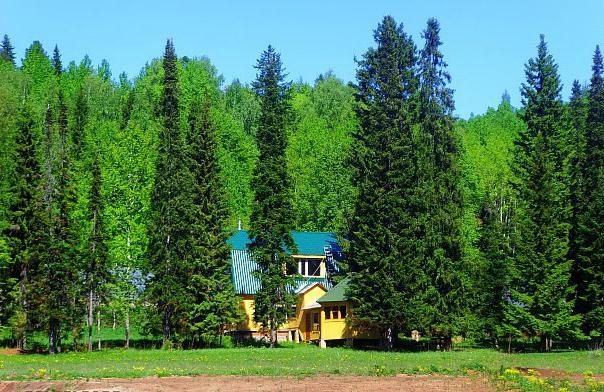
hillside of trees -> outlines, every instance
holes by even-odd
[[[112,74],[109,62],[93,65],[88,57],[64,64],[59,47],[45,48],[37,40],[28,47],[21,61],[6,34],[0,49],[0,329],[10,334],[13,345],[29,349],[28,337],[41,332],[47,336],[49,353],[75,348],[92,348],[93,329],[100,317],[124,325],[126,348],[132,325],[150,336],[162,336],[164,345],[208,346],[241,317],[229,274],[229,249],[225,242],[239,224],[250,230],[264,288],[257,298],[256,319],[273,332],[286,317],[275,310],[289,305],[292,299],[278,295],[289,284],[282,265],[289,262],[282,246],[292,246],[289,230],[336,232],[348,255],[340,270],[351,277],[350,296],[360,304],[352,321],[380,328],[383,348],[392,349],[397,336],[415,330],[441,341],[448,350],[455,335],[501,349],[529,341],[548,352],[556,341],[581,342],[586,347],[604,346],[604,65],[599,47],[595,48],[591,81],[575,81],[571,97],[562,97],[558,67],[541,35],[533,58],[527,60],[521,90],[523,107],[513,108],[506,91],[499,106],[467,120],[454,117],[454,93],[441,50],[439,22],[432,18],[416,43],[392,17],[384,17],[374,32],[375,46],[358,59],[357,80],[347,84],[328,70],[311,82],[288,82],[278,52],[270,46],[259,57],[255,82],[225,81],[208,58],[179,57],[172,41],[133,78]]]

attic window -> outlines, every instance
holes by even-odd
[[[321,259],[298,259],[298,273],[303,276],[313,276],[317,277],[321,276]]]

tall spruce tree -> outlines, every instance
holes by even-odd
[[[583,178],[585,185],[583,189],[583,206],[579,220],[578,241],[579,247],[576,261],[577,311],[584,316],[584,331],[595,337],[599,337],[598,346],[604,346],[604,215],[603,207],[604,203],[604,67],[602,55],[598,45],[593,56],[592,76],[588,94],[588,102],[585,137],[585,162],[583,172]]]
[[[252,186],[254,193],[254,203],[250,220],[251,252],[258,265],[257,276],[260,282],[260,288],[255,297],[254,320],[269,331],[271,348],[277,343],[277,330],[287,319],[295,302],[293,295],[287,290],[291,280],[286,273],[293,265],[293,260],[287,252],[295,252],[296,248],[290,233],[293,225],[293,216],[291,207],[290,184],[285,155],[287,144],[286,121],[289,107],[288,100],[289,84],[285,82],[280,55],[270,46],[261,55],[256,66],[258,73],[253,86],[260,101],[261,112],[256,137],[259,153],[259,159],[253,173]]]
[[[416,228],[417,194],[417,168],[412,134],[414,94],[417,88],[415,47],[411,39],[391,16],[386,16],[374,31],[374,39],[377,47],[369,49],[358,63],[357,112],[360,122],[360,127],[355,137],[351,162],[354,168],[354,179],[359,193],[350,222],[348,237],[350,241],[349,268],[352,274],[348,295],[355,301],[355,322],[379,328],[382,334],[382,346],[386,349],[391,349],[397,332],[400,328],[408,327],[411,294],[422,280],[422,271],[413,263],[417,261],[414,254]]]
[[[14,48],[11,44],[9,37],[5,34],[3,38],[2,42],[0,45],[0,60],[4,61],[8,61],[14,65],[16,65],[15,61],[15,57]]]
[[[230,273],[230,248],[227,242],[229,234],[225,229],[229,217],[222,178],[218,161],[218,144],[216,138],[216,129],[211,117],[210,100],[206,97],[202,103],[196,102],[189,116],[189,135],[188,146],[190,153],[190,170],[194,180],[192,199],[194,210],[191,224],[192,244],[192,272],[188,287],[194,299],[189,316],[190,327],[196,340],[208,340],[223,333],[234,322],[239,320],[239,301],[235,294]]]
[[[78,312],[78,290],[80,286],[78,273],[79,269],[76,247],[76,234],[71,216],[76,197],[73,183],[71,161],[69,155],[68,134],[67,130],[68,116],[62,90],[59,90],[58,99],[58,115],[57,126],[58,130],[57,153],[57,167],[55,196],[56,212],[52,209],[51,216],[52,234],[49,257],[45,264],[46,270],[45,298],[49,343],[49,353],[53,354],[62,351],[62,337],[67,333],[74,322],[80,322],[80,317],[75,316]]]
[[[95,308],[102,300],[106,283],[108,283],[110,276],[108,261],[108,252],[106,240],[105,228],[103,223],[104,207],[104,203],[101,191],[102,187],[102,182],[101,171],[98,153],[95,153],[92,165],[92,182],[89,195],[88,218],[91,223],[90,233],[88,239],[87,259],[86,268],[84,272],[84,282],[88,300],[88,350],[92,352],[92,339],[93,317]]]
[[[85,142],[85,129],[88,119],[89,108],[88,105],[88,98],[85,89],[84,83],[78,88],[75,100],[74,117],[73,125],[71,133],[74,152],[76,159],[79,159]]]
[[[26,349],[26,336],[24,330],[28,323],[34,324],[32,318],[28,317],[30,309],[35,304],[34,293],[30,291],[30,270],[36,270],[40,262],[39,258],[42,254],[36,253],[47,245],[47,221],[44,215],[43,200],[41,190],[41,168],[36,154],[35,125],[31,111],[27,106],[23,106],[19,118],[19,129],[16,140],[16,170],[13,185],[11,189],[14,196],[13,201],[9,209],[9,226],[6,233],[9,239],[12,264],[6,280],[14,283],[14,303],[2,303],[4,310],[12,309],[12,314],[21,313],[22,317],[21,333],[18,333],[18,348]]]
[[[443,337],[443,349],[450,349],[452,335],[457,332],[456,324],[463,311],[464,302],[464,269],[462,265],[462,197],[460,185],[461,175],[459,164],[460,149],[453,128],[454,121],[453,114],[454,107],[453,90],[449,87],[450,76],[446,70],[447,66],[441,51],[440,26],[436,19],[430,18],[423,34],[425,44],[420,54],[419,67],[420,81],[419,104],[419,123],[420,179],[421,194],[424,199],[424,211],[420,213],[423,242],[421,246],[422,268],[429,279],[418,293],[416,317],[420,327],[433,336]]]
[[[565,334],[576,332],[577,318],[572,316],[573,302],[571,298],[573,290],[569,283],[571,263],[567,258],[569,229],[569,205],[565,180],[561,169],[560,150],[562,112],[563,108],[560,96],[561,87],[557,64],[548,52],[543,34],[539,43],[537,56],[529,60],[525,67],[526,80],[521,89],[524,107],[523,118],[527,126],[516,142],[515,169],[519,181],[515,185],[518,194],[519,208],[517,216],[517,234],[509,300],[506,307],[507,320],[520,331],[531,336],[539,336],[541,340],[541,350],[548,351],[552,348],[552,339]]]
[[[53,56],[51,61],[56,76],[60,76],[63,70],[62,65],[60,52],[58,46],[56,44],[53,52]]]
[[[579,227],[579,220],[584,203],[585,190],[585,183],[583,179],[583,172],[586,162],[585,130],[587,113],[587,102],[586,95],[581,86],[578,80],[574,80],[572,87],[570,99],[566,108],[567,122],[570,131],[568,142],[570,151],[568,159],[568,180],[570,204],[570,217],[569,250],[567,257],[571,260],[577,260],[580,246],[580,241],[578,237]],[[573,279],[574,283],[579,283]],[[575,267],[572,271],[576,271]]]
[[[176,322],[182,320],[188,306],[191,302],[186,290],[190,271],[190,227],[192,178],[189,171],[183,136],[179,126],[180,117],[177,60],[173,42],[170,38],[166,44],[163,62],[163,91],[161,101],[161,117],[163,124],[159,131],[158,149],[155,173],[155,182],[151,200],[151,218],[149,230],[149,267],[153,277],[149,286],[150,300],[154,302],[162,318],[162,333],[164,346],[170,346],[175,331]]]

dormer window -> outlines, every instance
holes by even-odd
[[[297,260],[298,262],[298,274],[304,276],[321,277],[321,267],[322,259],[318,258],[301,258]]]

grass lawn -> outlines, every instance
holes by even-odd
[[[540,354],[505,354],[490,350],[470,350],[455,352],[386,353],[375,351],[362,351],[344,348],[320,349],[314,346],[294,345],[276,349],[260,348],[237,348],[171,351],[158,350],[114,349],[90,353],[66,353],[53,356],[36,354],[20,355],[0,355],[0,379],[34,379],[45,378],[56,379],[121,377],[126,378],[149,376],[190,375],[236,375],[305,376],[321,374],[386,375],[401,373],[440,373],[463,374],[469,369],[484,372],[496,372],[506,368],[517,367],[546,368],[575,373],[591,372],[597,374],[604,374],[604,353],[583,351]]]

